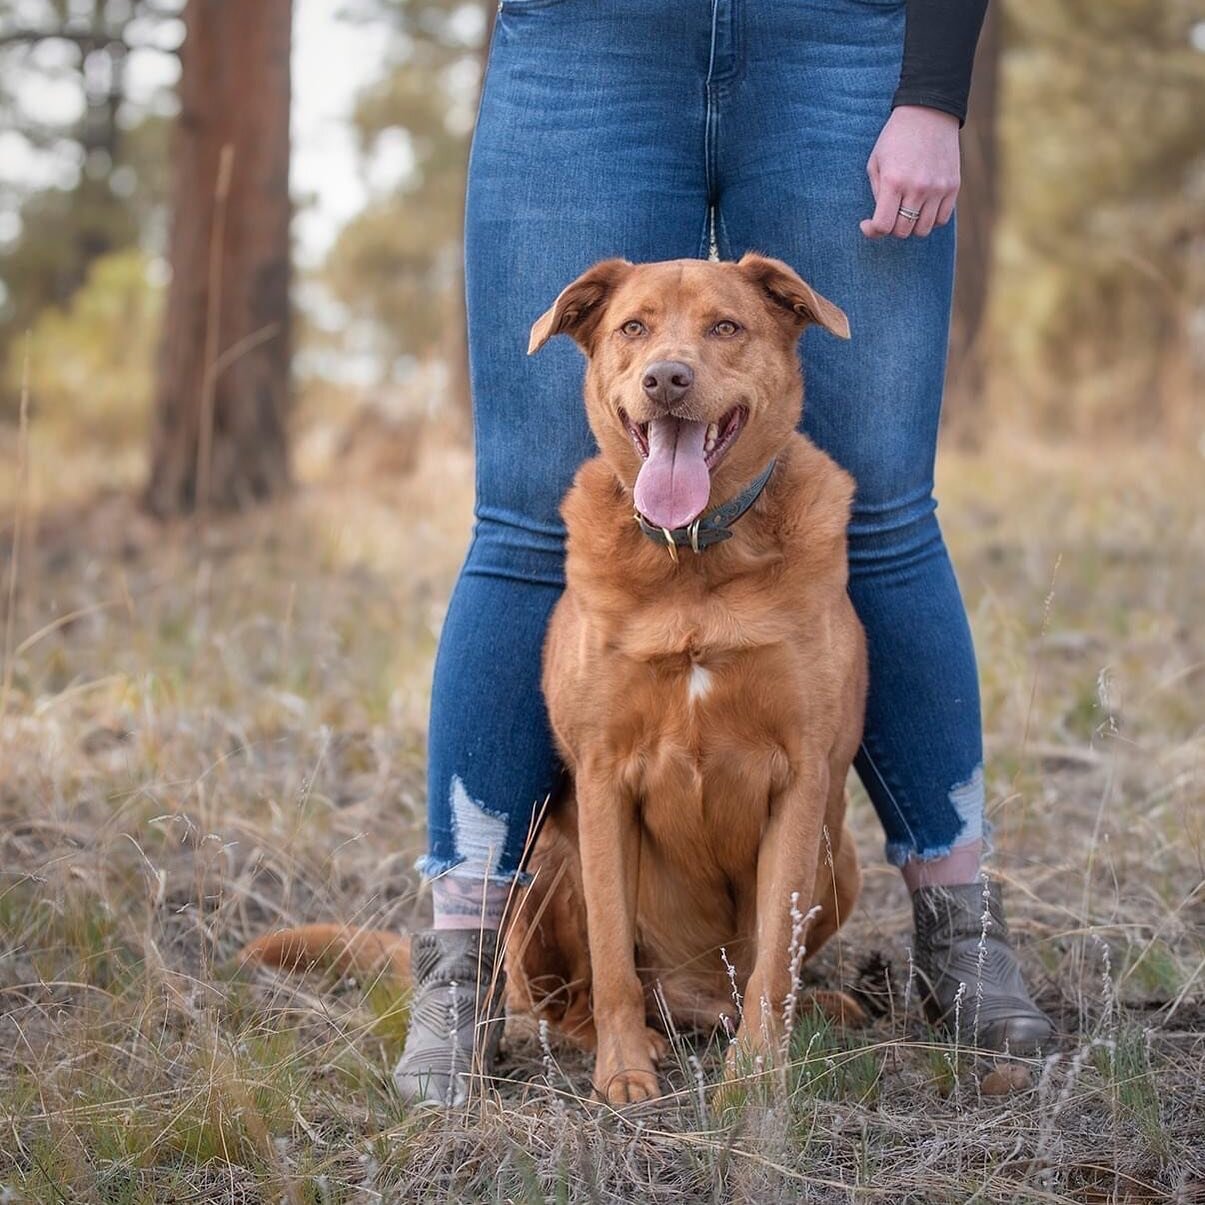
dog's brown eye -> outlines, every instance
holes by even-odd
[[[638,320],[632,319],[625,322],[620,329],[623,334],[628,337],[633,338],[639,337],[647,333],[647,329],[643,323]]]
[[[720,320],[711,329],[711,334],[723,337],[730,337],[736,334],[740,329],[739,325],[735,322],[731,320]]]

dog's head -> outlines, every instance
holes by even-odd
[[[841,338],[849,338],[848,318],[838,307],[816,293],[787,264],[750,253],[736,263],[683,260],[637,265],[618,259],[599,262],[566,287],[531,329],[530,355],[555,334],[570,334],[588,358],[585,393],[589,421],[604,458],[634,494],[637,508],[653,524],[671,529],[689,524],[710,505],[734,495],[763,469],[797,426],[802,406],[802,383],[797,352],[797,340],[808,325],[817,323]]]

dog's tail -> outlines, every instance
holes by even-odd
[[[410,978],[411,952],[409,935],[340,924],[312,924],[300,927],[272,932],[255,939],[244,946],[237,959],[239,964],[257,963],[289,970],[329,969],[342,974],[353,972],[363,978],[380,975],[393,980],[408,982]]]

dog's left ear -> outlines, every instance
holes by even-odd
[[[809,324],[817,324],[840,338],[850,339],[850,328],[847,316],[840,308],[816,292],[786,263],[749,251],[739,260],[738,267],[767,294],[772,302],[793,314],[799,333]]]
[[[607,299],[632,266],[627,260],[617,258],[602,261],[591,267],[563,290],[552,305],[531,327],[528,355],[534,354],[554,335],[567,333],[587,352],[591,340],[603,313]]]

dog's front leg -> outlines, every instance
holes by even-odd
[[[801,764],[790,781],[772,802],[770,816],[759,847],[757,873],[756,956],[744,997],[744,1014],[729,1059],[729,1074],[737,1072],[740,1059],[752,1060],[774,1054],[779,1048],[785,1025],[785,1011],[797,993],[798,969],[807,935],[807,926],[801,923],[816,896],[816,880],[829,785],[829,773],[826,759],[816,757]]]
[[[654,1064],[664,1048],[660,1036],[646,1027],[644,995],[635,967],[635,920],[639,866],[640,832],[635,800],[617,786],[614,775],[604,763],[579,764],[576,780],[579,839],[593,986],[593,1004],[597,1041],[594,1087],[599,1097],[616,1105],[648,1099],[659,1094]]]

